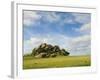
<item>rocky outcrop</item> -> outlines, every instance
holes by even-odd
[[[36,58],[42,58],[55,57],[59,55],[63,56],[67,56],[71,53],[68,52],[64,49],[60,49],[60,47],[56,45],[54,46],[49,44],[43,43],[38,47],[33,49],[32,51],[32,55]]]

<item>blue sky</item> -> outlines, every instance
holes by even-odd
[[[23,11],[24,15],[23,16],[23,28],[24,44],[24,54],[26,53],[30,53],[34,47],[36,47],[42,43],[48,43],[54,45],[58,45],[62,48],[64,48],[70,52],[72,56],[73,55],[86,55],[91,53],[91,34],[90,36],[91,28],[91,14],[87,13],[83,13],[67,12],[60,12],[44,11]]]

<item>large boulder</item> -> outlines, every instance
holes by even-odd
[[[33,49],[32,51],[32,55],[36,57],[37,58],[44,58],[51,57],[55,57],[59,55],[65,56],[69,56],[67,55],[71,54],[64,49],[60,49],[60,47],[56,45],[54,45],[54,46],[49,44],[43,43],[40,45],[39,46],[39,47]]]
[[[54,53],[50,55],[52,56],[50,57],[56,57],[58,55]]]

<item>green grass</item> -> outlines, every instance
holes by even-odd
[[[27,55],[29,56],[24,56],[23,59],[23,69],[31,69],[46,68],[54,68],[58,67],[56,68],[63,67],[75,67],[86,66],[90,66],[91,64],[91,60],[89,55],[87,56],[60,56],[53,58],[38,58],[38,59],[31,57],[33,56]]]

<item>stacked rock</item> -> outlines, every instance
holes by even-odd
[[[50,44],[43,43],[38,47],[33,49],[32,51],[32,55],[37,58],[42,58],[55,57],[60,55],[63,56],[67,56],[71,53],[68,52],[64,49],[60,49],[60,47],[56,45],[54,45],[54,46]]]

